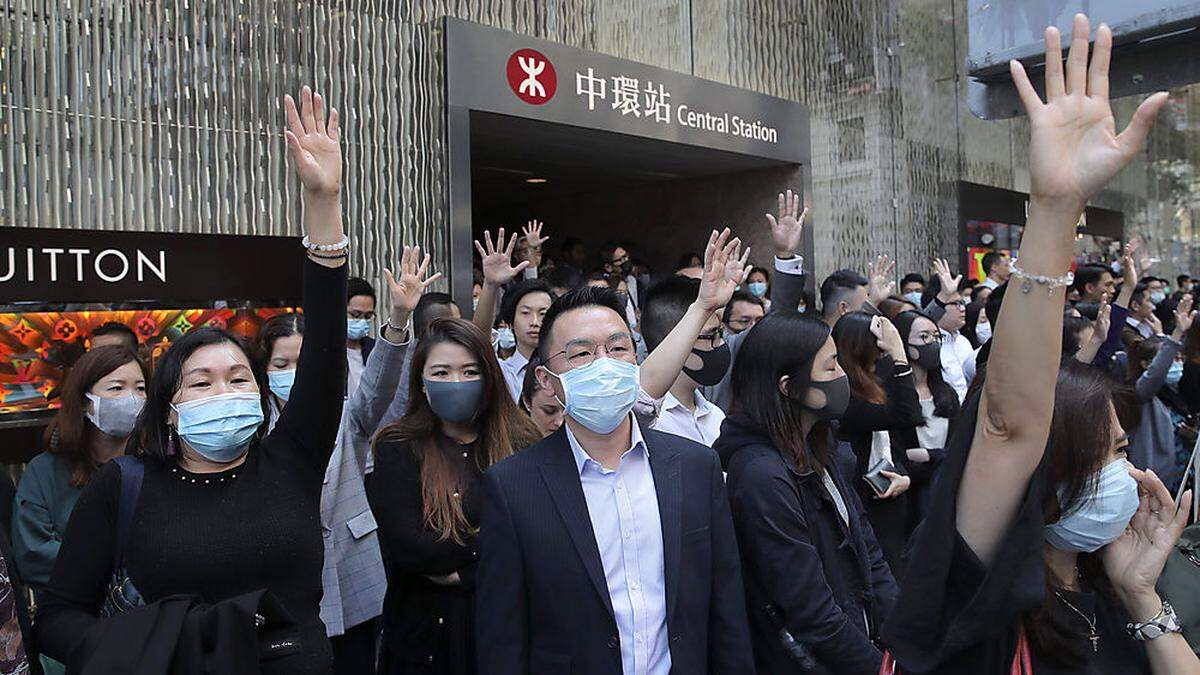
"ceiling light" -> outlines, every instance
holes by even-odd
[[[536,177],[526,178],[525,181],[526,183],[535,184],[543,184],[548,182],[547,178]]]

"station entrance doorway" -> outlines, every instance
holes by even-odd
[[[648,265],[655,276],[673,273],[687,253],[702,254],[710,230],[730,226],[753,249],[751,261],[769,267],[772,254],[764,213],[775,210],[778,194],[790,188],[805,197],[811,192],[808,113],[801,104],[633,62],[448,18],[445,27],[446,55],[450,279],[453,297],[464,311],[470,307],[475,239],[500,226],[514,232],[531,219],[542,221],[550,238],[544,254],[556,255],[565,239],[578,239],[589,253],[584,272],[600,267],[599,251],[607,243],[628,243],[634,258]],[[811,228],[807,228],[803,251],[811,257]]]

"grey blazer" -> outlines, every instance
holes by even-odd
[[[338,441],[326,470],[320,505],[324,553],[320,615],[330,637],[340,635],[348,629],[381,615],[386,589],[386,576],[376,532],[377,525],[368,503],[363,478],[372,470],[371,442],[376,428],[392,400],[398,386],[409,346],[408,342],[398,345],[381,338],[376,343],[368,358],[358,389],[345,404]]]

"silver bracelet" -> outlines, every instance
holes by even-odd
[[[305,235],[302,240],[302,245],[310,251],[321,252],[333,252],[342,251],[349,248],[350,242],[349,238],[343,234],[343,239],[338,242],[333,244],[317,244],[310,241],[309,237]]]
[[[1048,295],[1058,288],[1063,287],[1069,287],[1074,282],[1074,274],[1070,272],[1063,276],[1057,278],[1027,273],[1018,266],[1015,261],[1010,261],[1010,269],[1012,276],[1022,280],[1021,289],[1023,293],[1029,293],[1032,289],[1034,283],[1047,287]]]

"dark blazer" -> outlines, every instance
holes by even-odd
[[[754,651],[758,672],[771,675],[807,673],[814,675],[878,675],[883,654],[874,642],[881,620],[893,606],[899,591],[855,492],[832,466],[828,471],[847,507],[850,525],[842,520],[818,473],[799,470],[790,455],[778,451],[768,437],[747,416],[735,414],[727,418],[715,446],[727,467],[729,492],[744,565]],[[806,647],[815,661],[815,668],[804,671],[783,646],[779,628],[786,627],[794,639]],[[766,607],[771,606],[777,617],[772,617]]]
[[[477,628],[479,661],[490,675],[622,674],[618,631],[583,489],[564,428],[549,437],[495,465],[484,474],[479,567],[477,581]],[[712,449],[674,435],[643,429],[661,515],[671,672],[677,675],[754,673],[738,550],[720,465]]]

